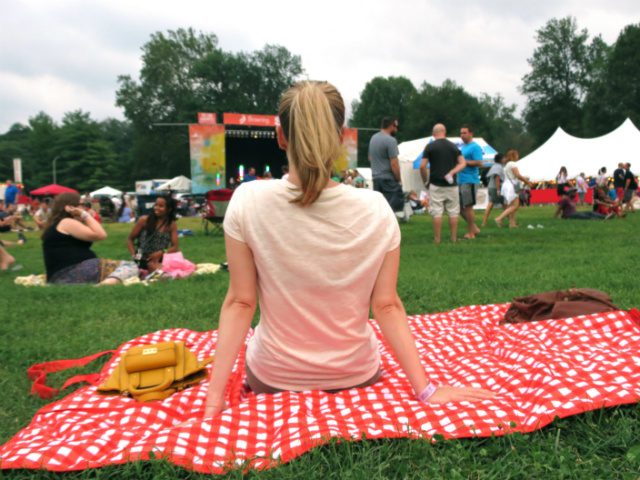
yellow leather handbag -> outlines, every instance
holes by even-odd
[[[174,393],[194,385],[207,378],[206,365],[214,361],[212,356],[202,362],[198,361],[194,353],[187,349],[184,342],[169,342],[134,347],[121,354],[120,362],[104,384],[99,386],[97,390],[99,394],[110,395],[130,396],[135,399],[142,402],[165,399]]]

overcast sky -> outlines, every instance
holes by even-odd
[[[237,1],[195,0],[169,1],[127,0],[0,0],[0,133],[5,133],[14,122],[24,123],[42,110],[59,122],[65,112],[82,109],[98,120],[110,117],[124,119],[122,110],[114,106],[118,75],[128,74],[137,79],[141,66],[141,48],[153,32],[189,28],[218,35],[220,48],[227,51],[254,51],[268,44],[278,44],[301,56],[308,78],[329,80],[339,88],[348,104],[358,97],[367,82],[377,76],[406,76],[418,87],[424,81],[437,85],[449,77],[474,95],[484,92],[494,95],[500,93],[508,102],[522,106],[524,101],[517,91],[536,45],[534,33],[550,19],[574,15],[580,28],[586,28],[592,37],[600,33],[608,44],[615,42],[622,28],[640,20],[640,0],[539,0],[535,1],[501,0],[438,2],[432,0],[366,1]]]

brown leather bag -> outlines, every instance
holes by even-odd
[[[620,310],[606,293],[592,289],[577,289],[573,287],[568,290],[560,290],[540,293],[524,297],[516,297],[502,319],[498,324],[508,324],[528,322],[549,319],[560,319],[576,316]]]

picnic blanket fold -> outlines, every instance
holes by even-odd
[[[232,465],[263,469],[285,463],[333,437],[349,439],[410,437],[431,439],[437,433],[445,438],[502,435],[510,431],[529,432],[549,424],[556,416],[563,417],[602,407],[636,402],[640,395],[640,313],[617,312],[515,325],[497,325],[509,305],[468,306],[445,313],[413,316],[409,320],[427,374],[438,384],[489,388],[498,394],[492,400],[434,405],[417,403],[409,383],[373,321],[372,325],[380,341],[383,375],[374,386],[332,394],[316,391],[255,396],[244,383],[244,349],[237,360],[226,393],[229,408],[214,418],[202,420],[207,382],[178,393],[161,402],[141,403],[125,397],[106,397],[95,394],[96,385],[105,380],[119,361],[120,353],[133,346],[170,340],[184,341],[200,360],[214,353],[218,332],[197,332],[181,329],[155,332],[125,343],[105,366],[94,385],[85,387],[39,410],[29,425],[0,448],[1,468],[27,468],[66,471],[161,457],[174,463],[204,473],[221,473]]]

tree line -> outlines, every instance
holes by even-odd
[[[0,139],[0,179],[12,178],[12,158],[23,159],[23,178],[30,189],[53,182],[52,162],[55,158],[57,182],[84,191],[108,185],[130,191],[136,179],[171,177],[190,174],[188,129],[183,124],[196,123],[198,112],[231,112],[275,114],[281,94],[292,83],[304,75],[301,57],[281,46],[270,45],[253,52],[226,52],[219,48],[217,35],[187,29],[154,33],[142,49],[142,67],[138,81],[125,74],[119,77],[115,103],[124,109],[125,121],[110,119],[97,121],[87,112],[77,111],[66,113],[59,125],[43,111],[29,119],[27,126],[16,122]],[[362,129],[359,134],[359,164],[366,165],[368,140],[385,115],[397,116],[400,124],[399,141],[428,136],[434,123],[443,122],[453,135],[462,124],[473,124],[476,136],[481,136],[500,152],[515,148],[525,155],[546,141],[559,126],[572,135],[590,137],[605,134],[629,117],[640,126],[640,24],[625,26],[614,45],[607,45],[600,36],[590,37],[586,29],[580,30],[574,17],[548,20],[536,33],[537,46],[528,62],[532,70],[523,77],[519,89],[527,99],[522,114],[517,116],[515,104],[508,105],[500,94],[472,95],[450,78],[438,86],[425,82],[417,87],[406,77],[377,77],[367,82],[359,98],[353,102],[349,126]]]

